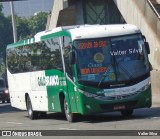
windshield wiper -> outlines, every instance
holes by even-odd
[[[129,71],[123,66],[119,63],[117,63],[118,66],[117,67],[121,68],[126,74],[126,76],[127,74],[129,78],[132,79],[133,79],[133,77]]]
[[[117,79],[119,75],[117,75],[117,70],[118,70],[119,73],[119,68],[123,69],[121,70],[125,72],[127,76],[131,79],[133,79],[133,77],[129,71],[119,63],[118,63],[116,58],[114,54],[111,56],[113,59],[115,70],[116,79]],[[113,48],[111,44],[111,49],[113,52]],[[116,68],[117,68],[117,69],[116,69]]]
[[[98,84],[98,88],[102,82],[103,82],[111,68],[112,68],[112,64],[109,65],[109,66],[103,75],[103,76],[99,83]]]

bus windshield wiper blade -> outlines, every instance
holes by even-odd
[[[133,79],[133,76],[131,74],[125,67],[118,63],[119,66],[117,67],[120,67],[126,74],[130,79]]]
[[[133,79],[133,77],[129,71],[119,63],[118,63],[116,58],[114,54],[110,57],[113,57],[115,70],[116,80],[118,78],[117,71],[118,70],[119,72],[119,68],[123,70],[130,79]],[[113,48],[111,44],[111,49],[113,52]],[[117,68],[117,69],[116,70],[116,68]]]
[[[103,75],[102,78],[98,84],[98,88],[102,82],[103,82],[106,77],[108,72],[109,72],[112,67],[112,65],[111,63]]]

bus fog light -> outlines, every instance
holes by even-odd
[[[85,104],[86,108],[91,109],[91,106],[90,105],[86,105]]]

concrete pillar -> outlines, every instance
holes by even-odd
[[[156,0],[158,1],[156,2],[160,4],[160,0]]]
[[[57,25],[57,24],[59,13],[62,9],[64,9],[68,7],[68,0],[54,0],[53,8],[50,21],[49,28],[47,29],[52,29],[56,27]]]
[[[120,11],[127,23],[133,24],[139,27],[144,35],[145,35],[150,45],[151,53],[149,56],[150,61],[154,69],[159,70],[160,70],[160,56],[159,58],[160,50],[160,35],[159,37],[160,27],[159,28],[160,21],[155,14],[151,8],[146,0],[129,0],[131,1],[125,0],[114,0],[116,4]]]

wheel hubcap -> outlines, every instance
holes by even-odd
[[[30,116],[32,114],[32,110],[31,103],[32,102],[28,101],[28,112]]]
[[[65,104],[65,110],[68,116],[69,112],[68,107],[68,103],[66,101]]]

